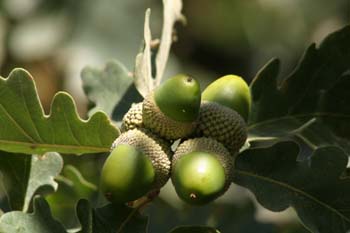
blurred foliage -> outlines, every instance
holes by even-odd
[[[55,91],[63,88],[69,90],[81,105],[79,109],[82,114],[86,112],[85,106],[86,100],[83,94],[79,77],[80,72],[85,65],[101,66],[108,60],[116,58],[129,69],[133,68],[135,56],[140,48],[143,31],[144,10],[148,7],[152,7],[151,24],[153,31],[160,31],[161,21],[161,1],[150,0],[139,1],[135,0],[123,1],[102,0],[97,2],[92,0],[79,1],[69,0],[60,1],[50,0],[1,0],[0,8],[0,73],[5,76],[16,66],[21,66],[33,74],[45,88],[38,88],[43,99],[51,99]],[[303,1],[254,0],[250,1],[226,0],[213,1],[205,0],[184,1],[184,12],[187,18],[188,26],[178,26],[178,43],[174,43],[174,54],[167,69],[168,75],[183,71],[203,80],[203,87],[210,81],[224,74],[235,73],[250,81],[256,71],[272,57],[278,57],[283,61],[282,74],[292,68],[305,47],[313,41],[319,42],[324,36],[346,24],[350,19],[350,4],[348,0],[329,1],[325,0]],[[160,34],[154,33],[155,39]]]
[[[187,43],[187,47],[179,47],[180,52],[188,54],[189,58],[200,63],[222,75],[234,72],[242,75],[249,80],[255,72],[272,57],[277,57],[284,61],[285,71],[292,68],[302,51],[312,42],[318,42],[329,33],[345,25],[350,19],[350,4],[348,0],[329,1],[325,0],[316,1],[290,0],[281,1],[277,0],[254,0],[250,1],[226,0],[213,1],[207,0],[193,0],[185,3],[185,14],[188,19],[188,27],[183,28],[180,32],[180,38],[184,37],[187,39],[180,39],[183,43]]]
[[[152,31],[159,31],[161,23],[161,1],[150,0],[146,1],[134,0],[123,1],[103,0],[98,1],[88,0],[1,0],[0,5],[0,74],[5,77],[15,67],[22,67],[28,70],[35,78],[44,109],[48,112],[54,93],[63,89],[67,90],[72,94],[78,105],[78,109],[82,117],[87,117],[87,100],[83,92],[80,76],[81,69],[87,65],[95,67],[102,66],[107,60],[118,59],[131,72],[135,61],[135,56],[141,46],[143,31],[144,10],[148,7],[152,8],[151,21]],[[279,57],[284,63],[281,69],[282,75],[292,69],[305,47],[314,41],[320,42],[326,34],[341,27],[350,21],[350,2],[346,0],[281,1],[275,0],[253,0],[249,1],[227,0],[212,1],[206,0],[184,1],[184,12],[187,18],[188,26],[178,26],[178,42],[174,44],[172,55],[167,68],[166,75],[171,75],[180,72],[190,73],[202,82],[202,90],[212,80],[222,75],[233,73],[243,76],[247,81],[251,80],[256,71],[272,57]],[[283,233],[304,232],[300,225],[291,220],[287,224],[271,218],[269,223],[262,223],[255,219],[255,206],[251,203],[241,203],[237,200],[231,200],[229,204],[214,204],[201,208],[179,210],[169,206],[163,200],[159,200],[145,211],[151,213],[150,232],[165,232],[170,230],[176,225],[208,224],[224,232],[279,232]],[[78,223],[76,218],[73,222],[67,221],[66,208],[75,208],[76,202],[62,203],[61,198],[67,195],[72,195],[74,200],[79,196],[90,200],[93,206],[98,203],[94,189],[83,189],[76,178],[80,176],[73,172],[75,176],[63,175],[58,181],[59,189],[56,195],[47,196],[54,215],[70,227]],[[65,164],[73,164],[85,179],[98,186],[99,173],[104,157],[91,155],[79,157],[64,156]],[[47,208],[44,203],[43,213]],[[0,200],[2,195],[0,186]]]

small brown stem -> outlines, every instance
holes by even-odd
[[[152,192],[147,195],[147,197],[142,198],[132,203],[135,205],[133,210],[132,211],[122,223],[120,227],[118,229],[116,233],[121,233],[124,228],[126,225],[137,212],[143,208],[149,203],[153,201],[153,199],[157,197],[159,193],[159,190],[155,190],[157,191]]]

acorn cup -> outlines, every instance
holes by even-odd
[[[161,188],[167,181],[170,177],[170,173],[171,161],[170,163],[171,152],[169,143],[149,131],[145,129],[133,129],[123,133],[116,139],[111,148],[111,153],[103,165],[101,176],[101,190],[109,201],[116,204],[120,204],[135,200],[151,192]]]
[[[247,138],[247,131],[245,122],[243,118],[235,111],[229,108],[214,102],[203,101],[200,108],[200,112],[196,131],[196,135],[199,136],[209,137],[214,139],[223,144],[230,152],[233,156],[237,154],[242,146],[243,146]]]
[[[239,113],[247,122],[249,116],[251,105],[251,95],[249,87],[245,81],[241,77],[234,75],[226,75],[216,80],[209,85],[202,93],[202,100],[206,101],[215,102],[232,109]]]
[[[143,128],[143,120],[142,113],[143,103],[141,102],[137,103],[133,103],[128,111],[123,117],[121,127],[121,132],[125,132],[136,128]]]
[[[196,121],[198,117],[201,99],[200,87],[198,82],[190,76],[180,74],[169,79],[149,94],[143,101],[143,122],[144,126],[164,138],[170,140],[186,137],[190,135],[194,132],[196,125]]]
[[[172,169],[171,180],[179,197],[188,204],[199,205],[207,204],[225,193],[230,186],[233,168],[233,159],[228,150],[220,143],[213,139],[202,137],[187,140],[180,144],[176,150],[172,160]]]

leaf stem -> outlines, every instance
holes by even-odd
[[[159,190],[158,190],[154,192],[149,193],[151,194],[147,195],[147,197],[143,198],[137,202],[137,204],[132,211],[122,223],[120,227],[118,229],[116,233],[122,233],[122,231],[126,225],[131,219],[132,217],[149,203],[153,201],[154,198],[158,196],[159,192]]]

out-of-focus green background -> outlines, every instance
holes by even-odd
[[[38,91],[45,110],[48,114],[51,99],[56,91],[65,90],[72,94],[77,103],[80,115],[85,119],[88,105],[81,86],[80,72],[86,65],[102,68],[108,60],[117,59],[132,71],[136,54],[142,45],[144,12],[146,8],[152,8],[151,23],[154,38],[159,37],[162,17],[162,5],[160,0],[79,0],[0,0],[0,75],[6,77],[13,68],[22,67],[28,70],[36,80]],[[342,27],[350,22],[350,0],[245,0],[192,0],[184,2],[184,13],[187,19],[187,26],[177,25],[177,41],[173,46],[166,73],[167,77],[179,72],[191,74],[201,82],[202,90],[211,81],[223,75],[232,73],[240,75],[249,82],[260,68],[272,57],[279,57],[282,61],[281,77],[287,75],[293,68],[306,47],[313,42],[319,43],[327,34]],[[236,186],[232,187],[229,193],[212,205],[199,208],[183,207],[177,198],[170,184],[162,190],[161,198],[144,211],[151,213],[150,232],[164,232],[177,224],[207,224],[216,226],[223,232],[304,232],[292,210],[277,214],[266,211],[257,205],[249,192]],[[87,180],[97,185],[99,170],[106,155],[96,156],[87,155],[82,157],[65,156],[66,163],[76,165]],[[55,216],[63,221],[68,228],[76,225],[74,214],[67,213],[74,207],[74,200],[67,204],[66,197],[72,195],[62,184],[59,195],[48,197]],[[97,157],[103,158],[96,161]]]

